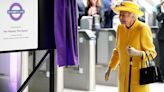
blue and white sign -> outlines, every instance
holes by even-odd
[[[3,0],[0,4],[0,41],[0,51],[4,51],[21,50],[34,49],[38,48],[38,0]]]

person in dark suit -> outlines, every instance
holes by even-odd
[[[115,13],[114,13],[111,7],[112,1],[110,0],[102,0],[103,2],[104,18],[104,28],[113,28],[113,17],[117,14]]]
[[[78,12],[78,26],[80,26],[80,21],[83,15],[84,17],[86,9],[86,8],[82,0],[77,0]]]
[[[161,71],[161,75],[162,75],[164,81],[164,66],[163,68],[164,62],[164,0],[161,0],[161,3],[157,5],[156,9],[157,7],[157,13],[156,17],[158,21],[159,27],[159,31],[157,35],[158,35],[159,47],[159,54],[160,52],[159,57],[160,55],[159,66]]]

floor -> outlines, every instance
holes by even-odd
[[[64,92],[117,92],[117,87],[106,86],[100,85],[96,85],[96,86],[95,90],[91,91],[88,91],[78,90],[66,89],[65,87]]]
[[[49,85],[48,78],[46,78],[44,72],[38,72],[32,80],[29,85],[29,92],[49,92]],[[12,84],[16,82],[11,82],[13,81],[9,80],[9,78],[5,76],[6,77],[0,77],[0,92],[16,92],[16,84]],[[62,92],[117,92],[117,87],[107,86],[100,85],[96,85],[95,90],[91,91],[77,90],[72,89],[64,88],[64,91]],[[163,84],[159,84],[158,83],[154,84],[151,84],[150,87],[150,92],[164,92],[164,82]]]
[[[45,72],[37,72],[36,75],[35,75],[30,83],[29,88],[30,86],[29,92],[49,92],[49,81],[48,81],[49,79],[45,77]],[[62,92],[118,92],[118,88],[117,87],[109,86],[100,85],[96,85],[95,90],[91,91],[79,90],[64,88],[64,91]],[[150,92],[164,92],[164,83],[160,84],[162,83],[153,83],[155,84],[151,84],[150,87]],[[44,84],[42,85],[39,84]],[[37,85],[38,84],[40,85]]]
[[[96,85],[96,89],[93,91],[88,91],[78,90],[68,89],[64,89],[64,92],[117,92],[117,87],[106,86],[100,85]],[[157,84],[151,84],[150,87],[150,92],[164,92],[164,84],[160,84],[156,83]]]

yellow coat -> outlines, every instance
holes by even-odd
[[[152,34],[150,28],[146,24],[136,20],[132,27],[129,29],[122,25],[119,25],[117,30],[116,37],[116,47],[113,51],[112,57],[111,58],[109,62],[109,68],[110,66],[113,71],[115,69],[118,64],[119,71],[118,74],[118,78],[119,92],[128,92],[128,87],[129,71],[129,67],[130,57],[127,52],[127,46],[129,45],[133,47],[138,50],[142,51],[143,53],[143,60],[142,58],[138,56],[134,56],[133,59],[132,73],[131,80],[131,92],[149,92],[149,90],[148,85],[139,85],[139,70],[141,67],[141,61],[142,63],[142,67],[145,67],[145,61],[147,61],[146,55],[145,53],[146,51],[148,55],[151,59],[150,52],[154,59],[155,56],[156,58],[156,53],[154,44],[153,43]]]

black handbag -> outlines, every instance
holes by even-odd
[[[143,68],[142,69],[142,64],[141,62],[140,76],[140,82],[139,80],[140,84],[141,85],[142,85],[158,82],[163,82],[161,78],[161,74],[159,68],[156,66],[153,58],[151,54],[152,59],[151,61],[146,53],[146,55],[148,59],[148,61],[146,63],[147,67]]]

